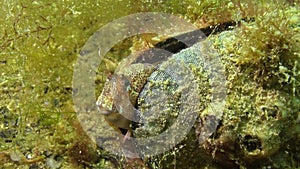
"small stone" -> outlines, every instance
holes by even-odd
[[[10,155],[11,160],[16,161],[21,161],[24,156],[19,150],[15,150],[11,152]]]
[[[56,161],[56,160],[51,157],[46,160],[46,165],[52,169],[55,169],[60,167],[61,166],[61,162]]]

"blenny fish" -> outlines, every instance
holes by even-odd
[[[177,53],[188,47],[187,43],[191,46],[203,39],[203,35],[208,36],[212,34],[216,34],[223,31],[233,29],[233,27],[239,24],[239,22],[231,21],[224,23],[199,29],[194,31],[185,33],[177,36],[169,38],[153,46],[163,50],[157,51],[152,48],[135,53],[131,58],[126,61],[119,64],[120,69],[116,71],[115,75],[106,82],[102,91],[96,103],[99,110],[105,116],[107,120],[115,129],[120,131],[120,129],[130,130],[131,121],[127,119],[134,119],[133,110],[137,104],[137,100],[147,81],[150,76],[162,62],[167,60],[173,54]],[[122,105],[127,104],[131,111],[122,110],[120,112],[120,103]],[[188,56],[181,59],[189,61]],[[124,119],[124,114],[127,118]]]
[[[127,136],[132,136],[132,126],[133,122],[140,123],[140,127],[142,125],[144,116],[141,120],[142,115],[139,114],[138,106],[138,102],[144,105],[146,100],[147,104],[151,102],[151,100],[147,100],[147,96],[153,85],[158,85],[161,81],[165,86],[169,86],[167,90],[173,90],[168,97],[175,97],[178,86],[176,86],[176,79],[171,79],[168,74],[164,73],[163,69],[166,67],[170,67],[176,71],[181,67],[172,67],[172,62],[177,62],[184,65],[185,64],[190,68],[194,69],[195,73],[199,72],[199,66],[203,68],[203,60],[200,60],[202,56],[198,56],[197,48],[199,48],[198,42],[202,39],[205,33],[206,36],[229,29],[237,23],[234,22],[229,22],[212,27],[209,27],[190,32],[174,37],[168,39],[155,45],[155,47],[165,50],[165,52],[160,51],[160,55],[152,49],[148,49],[144,51],[134,54],[133,58],[119,64],[119,68],[111,78],[106,82],[102,91],[96,103],[100,113],[104,115],[107,122],[117,131],[125,136],[123,142],[126,142]],[[196,44],[193,49],[192,56],[185,51],[181,52],[184,49],[188,47],[188,45],[193,46],[191,45]],[[177,39],[184,39],[185,43]],[[135,153],[134,147],[131,151]],[[174,53],[178,53],[178,55],[174,55]],[[159,100],[163,102],[160,98]]]

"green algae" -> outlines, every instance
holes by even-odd
[[[0,2],[2,8],[0,17],[1,25],[0,36],[1,66],[1,99],[0,104],[1,110],[5,111],[5,117],[7,120],[11,117],[13,121],[10,121],[9,125],[1,127],[1,133],[3,130],[5,139],[0,138],[1,144],[1,160],[1,166],[5,168],[27,168],[32,167],[47,168],[45,160],[53,158],[62,163],[61,168],[75,168],[86,165],[93,162],[80,159],[81,153],[76,157],[71,157],[75,153],[68,153],[80,149],[74,145],[82,145],[83,143],[78,143],[82,134],[77,134],[73,122],[76,118],[72,103],[72,92],[71,83],[73,72],[73,65],[82,46],[91,35],[104,24],[112,20],[128,14],[132,11],[127,7],[127,1],[120,1],[115,3],[108,1],[88,1],[84,2],[76,1],[3,1]],[[15,149],[21,152],[20,161],[15,161],[10,160],[10,153]],[[109,160],[102,160],[97,167],[113,167]],[[41,157],[45,159],[33,163],[29,163],[25,160],[21,160],[24,157],[35,159]],[[75,163],[69,159],[75,159],[83,162]],[[60,158],[66,159],[64,162],[57,160]],[[1,125],[6,123],[2,118]],[[15,124],[10,124],[15,120]],[[30,153],[30,157],[25,155]],[[94,143],[85,143],[92,145]],[[98,154],[93,152],[89,154]]]

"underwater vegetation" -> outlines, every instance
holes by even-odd
[[[131,0],[111,1],[30,1],[13,1],[5,0],[0,2],[2,9],[0,13],[0,77],[0,168],[122,168],[124,159],[107,152],[95,144],[80,126],[73,108],[71,83],[74,63],[81,48],[90,36],[103,25],[115,19],[132,13],[153,11],[171,13],[186,19],[200,28],[232,20],[239,21],[246,19],[232,31],[226,31],[208,38],[222,57],[227,79],[227,97],[222,119],[216,131],[204,142],[197,142],[202,131],[201,124],[210,118],[208,109],[201,111],[195,125],[183,141],[171,151],[144,160],[150,167],[157,168],[215,168],[298,168],[300,159],[300,99],[300,68],[300,21],[299,2],[295,1],[229,1],[206,0],[202,1],[190,0],[184,1],[174,0],[170,1],[144,0],[136,2]],[[107,77],[112,74],[119,61],[133,51],[158,42],[154,35],[142,35],[127,39],[117,45],[109,52],[100,66],[95,80],[97,95],[100,94]],[[135,134],[153,134],[150,128],[140,128]]]

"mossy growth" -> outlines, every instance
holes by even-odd
[[[73,67],[81,47],[94,32],[107,22],[133,12],[127,5],[128,1],[119,2],[103,1],[87,1],[83,2],[67,1],[56,2],[52,1],[0,1],[1,8],[0,15],[0,68],[1,72],[0,89],[1,98],[0,103],[0,145],[1,168],[59,168],[79,168],[84,165],[89,166],[94,165],[86,163],[95,163],[100,168],[112,166],[109,161],[103,157],[99,160],[89,161],[82,156],[88,158],[91,154],[99,158],[98,154],[103,152],[86,139],[82,139],[83,133],[75,134],[78,128],[74,124],[77,120],[72,101],[72,83]],[[87,148],[89,152],[83,152],[87,155],[80,154],[79,150]]]
[[[299,64],[300,60],[300,26],[299,28],[300,19],[299,6],[280,6],[278,5],[276,10],[273,8],[268,8],[256,15],[253,22],[243,22],[237,30],[235,39],[227,45],[227,55],[232,56],[230,59],[241,68],[242,71],[251,77],[260,84],[265,87],[284,90],[294,95],[299,95],[300,76],[299,72],[300,68]]]

